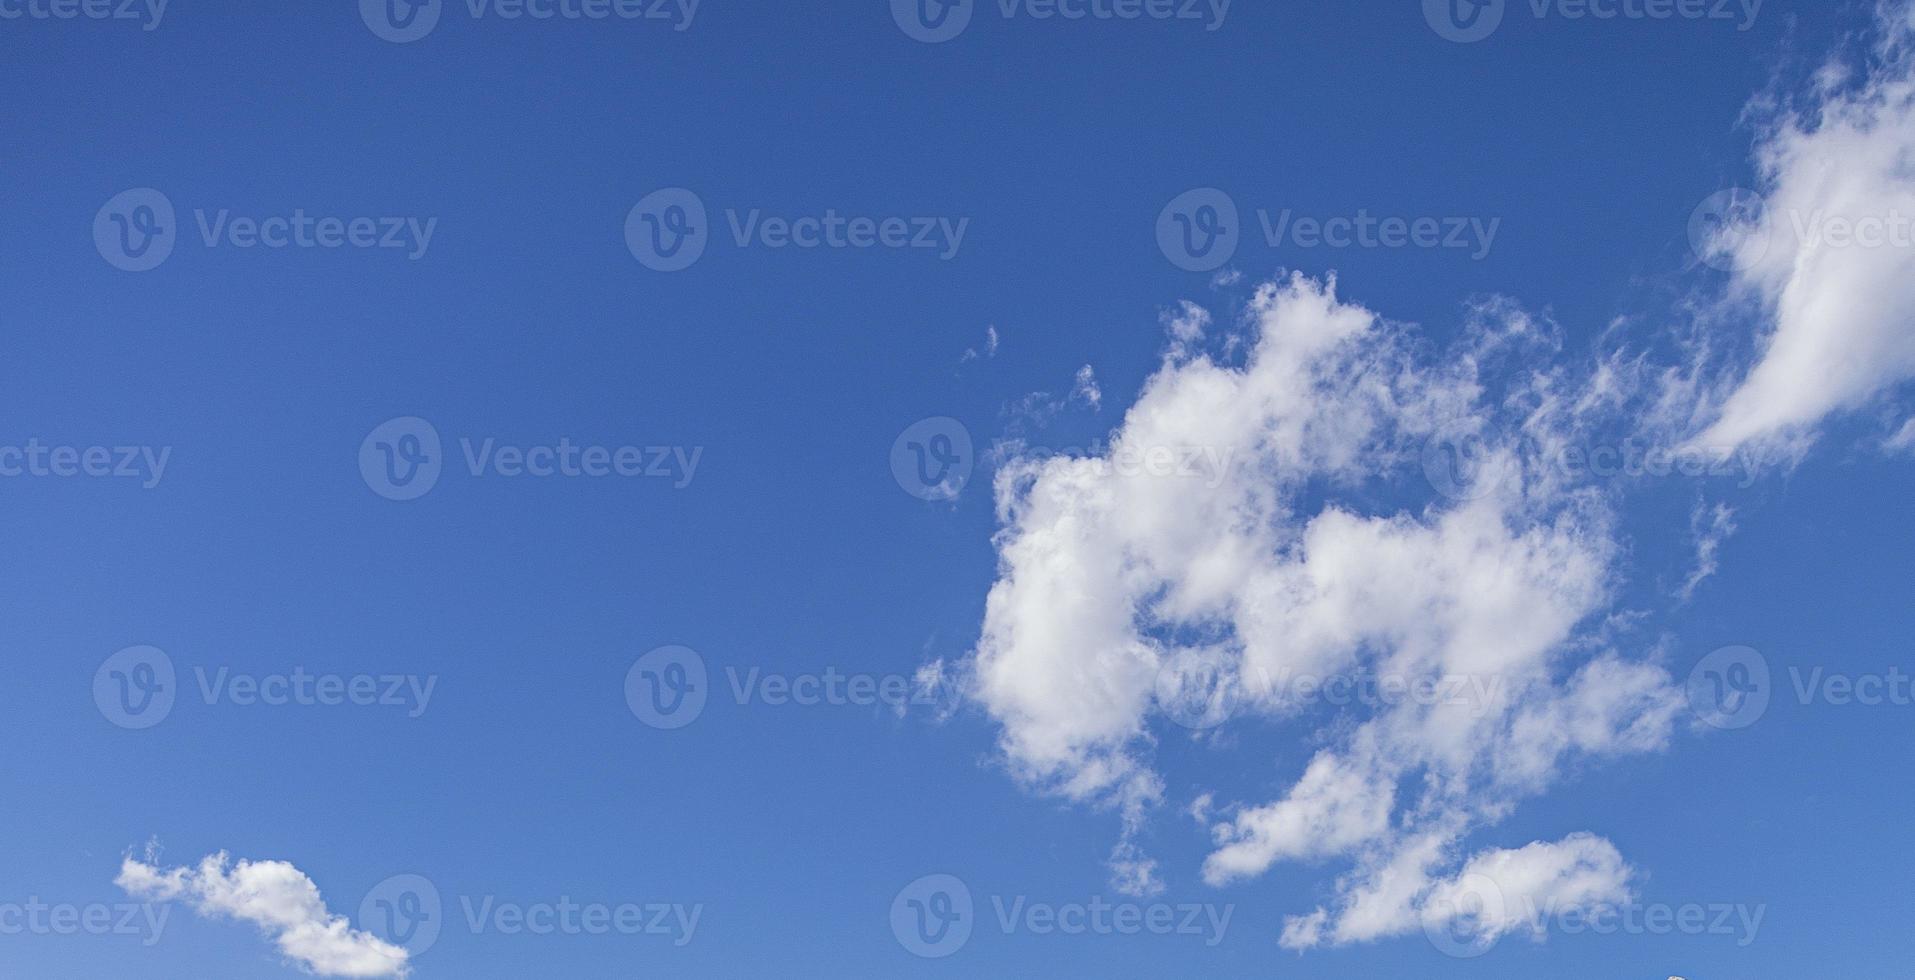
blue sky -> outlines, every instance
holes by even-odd
[[[0,228],[0,642],[13,669],[0,709],[13,748],[0,775],[0,975],[37,977],[1069,975],[1880,976],[1900,967],[1912,861],[1896,846],[1909,736],[1911,266],[1908,9],[1857,4],[1657,5],[1491,3],[1481,39],[1412,1],[1148,6],[1171,16],[1067,18],[976,0],[944,41],[906,3],[565,5],[659,16],[529,19],[449,0],[400,29],[378,4],[178,1],[100,19],[52,0],[0,0],[0,146],[16,185]],[[1486,721],[1296,691],[1294,675],[1504,681]],[[1560,462],[1633,444],[1727,466],[1717,474],[1568,472]],[[1180,255],[1175,234],[1220,199],[1236,211],[1234,252]],[[380,904],[436,898],[437,939],[403,952]],[[1396,245],[1330,245],[1300,227],[1386,217],[1404,220]],[[1191,719],[1163,697],[1195,665],[1228,717]],[[514,930],[566,901],[641,926]],[[1107,905],[1193,928],[1043,928]],[[1422,846],[1411,896],[1365,904],[1382,868]],[[1703,927],[1576,929],[1584,907],[1649,924],[1697,907]],[[1749,187],[1768,207],[1715,222],[1712,194]],[[912,929],[969,900],[968,938]],[[1458,246],[1407,242],[1419,220]],[[1871,219],[1883,243],[1839,241]]]

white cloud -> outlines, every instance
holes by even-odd
[[[1110,455],[1162,447],[1228,447],[1238,463],[1212,481],[1181,480],[1082,458],[1012,459],[997,474],[1000,566],[968,677],[975,696],[1000,725],[1000,748],[1015,775],[1038,790],[1124,810],[1126,827],[1111,863],[1117,882],[1135,876],[1137,815],[1161,799],[1163,782],[1151,763],[1156,682],[1166,664],[1190,661],[1223,666],[1245,710],[1281,717],[1306,709],[1275,679],[1300,673],[1472,679],[1480,694],[1467,702],[1389,703],[1337,726],[1288,791],[1272,802],[1220,805],[1204,876],[1215,885],[1257,876],[1279,861],[1349,861],[1331,906],[1297,919],[1286,933],[1293,945],[1348,941],[1416,929],[1421,907],[1462,838],[1547,786],[1567,759],[1656,750],[1666,742],[1680,696],[1663,668],[1613,652],[1591,652],[1584,626],[1607,607],[1619,552],[1607,497],[1553,467],[1524,465],[1512,447],[1518,438],[1561,446],[1609,423],[1644,374],[1605,359],[1583,377],[1544,366],[1559,350],[1554,328],[1498,301],[1479,308],[1457,349],[1431,352],[1406,329],[1334,297],[1334,284],[1296,277],[1259,288],[1248,312],[1254,332],[1240,367],[1194,352],[1206,315],[1170,317],[1168,354],[1112,437]],[[1426,442],[1466,425],[1502,479],[1452,500],[1434,496],[1420,512],[1376,512],[1339,499],[1342,491],[1420,471]],[[1489,392],[1490,376],[1515,378],[1505,391]]]
[[[254,924],[287,958],[314,975],[336,977],[406,977],[408,951],[351,927],[347,918],[329,913],[314,882],[294,866],[282,861],[232,861],[224,851],[204,858],[196,867],[160,868],[127,855],[115,883],[136,900],[158,902],[185,900],[201,915],[234,919]]]
[[[1486,943],[1519,929],[1539,931],[1547,919],[1563,910],[1621,904],[1629,900],[1631,872],[1611,842],[1588,834],[1573,834],[1556,843],[1538,841],[1516,849],[1490,849],[1473,856],[1455,876],[1436,883],[1423,899],[1418,913],[1425,929],[1450,929],[1452,937]]]
[[[1887,439],[1884,444],[1884,449],[1890,452],[1903,453],[1915,452],[1915,418],[1911,418],[1904,423],[1897,433]]]
[[[1881,39],[1865,72],[1835,62],[1818,75],[1816,87],[1801,102],[1774,109],[1755,151],[1764,206],[1758,213],[1725,225],[1716,241],[1720,254],[1734,262],[1733,288],[1738,296],[1753,297],[1772,321],[1756,363],[1725,400],[1712,424],[1694,441],[1700,445],[1732,447],[1754,440],[1804,440],[1824,417],[1858,407],[1915,376],[1915,245],[1908,241],[1915,218],[1915,26],[1915,5],[1901,3],[1880,8]]]
[[[1094,411],[1101,407],[1102,393],[1097,383],[1092,365],[1085,364],[1076,372],[1071,398],[1087,403]]]
[[[987,359],[995,357],[999,346],[999,335],[994,325],[987,326],[986,341],[982,353],[977,348],[967,348],[960,359],[960,363],[965,363],[982,358]]]
[[[1696,565],[1678,591],[1679,597],[1686,602],[1691,599],[1700,584],[1719,569],[1719,552],[1721,544],[1738,529],[1733,519],[1735,511],[1727,505],[1719,503],[1711,509],[1699,500],[1691,514],[1691,528],[1696,544]]]

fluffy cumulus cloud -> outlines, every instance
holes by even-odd
[[[1015,460],[998,472],[1000,577],[991,590],[969,681],[1000,727],[1002,752],[1016,775],[1040,790],[1121,810],[1124,829],[1111,862],[1117,887],[1154,890],[1156,870],[1135,844],[1142,818],[1165,794],[1152,750],[1165,718],[1202,725],[1179,695],[1192,675],[1207,679],[1198,714],[1220,707],[1282,720],[1313,708],[1288,677],[1391,677],[1446,696],[1380,700],[1339,726],[1276,799],[1201,806],[1214,846],[1202,873],[1214,885],[1258,876],[1280,861],[1346,863],[1333,903],[1293,918],[1284,939],[1293,946],[1372,939],[1419,929],[1449,870],[1488,861],[1496,851],[1465,859],[1460,842],[1548,784],[1565,761],[1655,750],[1667,741],[1680,698],[1667,672],[1649,659],[1592,645],[1616,578],[1618,548],[1609,498],[1517,448],[1582,441],[1630,397],[1621,358],[1580,373],[1534,367],[1558,358],[1555,329],[1500,302],[1480,307],[1455,350],[1430,350],[1407,329],[1336,297],[1334,283],[1297,277],[1263,286],[1251,301],[1242,358],[1222,362],[1199,350],[1208,318],[1188,308],[1167,318],[1168,352],[1100,457]],[[1424,491],[1416,508],[1362,507],[1364,487],[1410,476]],[[1230,461],[1226,471],[1190,474],[1126,464],[1151,457]]]
[[[234,861],[223,852],[205,857],[197,866],[165,868],[127,856],[115,883],[135,899],[151,902],[185,901],[201,915],[249,922],[270,938],[285,957],[313,975],[332,977],[406,977],[408,951],[352,927],[346,918],[329,912],[314,882],[296,867],[283,861]]]
[[[1822,69],[1809,93],[1760,106],[1763,128],[1757,151],[1761,203],[1734,209],[1712,240],[1717,255],[1732,266],[1734,292],[1759,304],[1769,322],[1758,360],[1727,397],[1698,443],[1726,447],[1762,439],[1801,439],[1826,415],[1859,407],[1915,376],[1915,242],[1910,241],[1915,218],[1915,4],[1882,5],[1878,41],[1854,63],[1837,61]]]
[[[1189,810],[1210,840],[1201,876],[1216,887],[1256,878],[1285,861],[1332,869],[1324,900],[1289,916],[1279,940],[1291,949],[1364,942],[1421,930],[1478,943],[1521,929],[1535,909],[1625,901],[1633,873],[1614,845],[1576,827],[1559,839],[1482,845],[1514,808],[1581,765],[1661,750],[1669,741],[1684,699],[1655,648],[1630,648],[1619,602],[1633,548],[1619,526],[1624,485],[1563,464],[1567,450],[1639,439],[1655,445],[1803,447],[1823,419],[1874,401],[1915,375],[1915,249],[1860,241],[1915,214],[1915,7],[1881,7],[1882,31],[1859,72],[1824,69],[1806,101],[1770,104],[1756,153],[1767,207],[1733,212],[1708,245],[1727,257],[1738,309],[1760,311],[1757,343],[1742,350],[1712,333],[1734,317],[1706,317],[1675,365],[1630,352],[1609,332],[1589,357],[1565,357],[1557,327],[1503,299],[1478,303],[1457,340],[1443,347],[1338,296],[1334,281],[1295,276],[1258,287],[1242,316],[1220,317],[1190,302],[1164,314],[1164,357],[1098,455],[1006,460],[996,474],[998,568],[975,650],[960,670],[971,694],[995,722],[1006,767],[1030,788],[1122,814],[1110,865],[1114,886],[1143,894],[1163,887],[1142,843],[1148,819],[1170,794],[1157,747],[1171,733],[1218,745],[1206,733],[1222,722],[1247,726],[1220,742],[1255,745],[1256,732],[1305,732],[1305,754],[1270,753],[1283,787],[1262,799],[1230,799],[1222,787],[1193,786]],[[1735,510],[1699,502],[1691,515],[1696,563],[1676,591],[1684,599],[1715,570]],[[1381,682],[1424,695],[1328,702],[1301,678]],[[1880,444],[1898,450],[1915,444],[1912,421]]]

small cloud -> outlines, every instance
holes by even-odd
[[[1700,584],[1719,569],[1718,553],[1722,543],[1738,529],[1733,520],[1734,510],[1725,504],[1718,504],[1711,510],[1699,500],[1691,516],[1691,525],[1697,552],[1695,566],[1677,594],[1683,602],[1689,601]]]
[[[132,898],[152,902],[187,901],[198,914],[211,918],[228,918],[251,923],[275,943],[282,954],[308,972],[323,977],[402,978],[408,974],[408,951],[353,927],[346,917],[330,913],[313,881],[293,865],[282,861],[233,861],[224,851],[207,856],[195,867],[160,868],[155,864],[157,847],[147,845],[145,862],[127,855],[114,882]]]
[[[967,348],[961,357],[961,363],[967,363],[974,360],[995,358],[999,345],[999,335],[994,325],[987,327],[986,340],[981,354],[977,348]]]
[[[1915,454],[1915,418],[1910,418],[1901,428],[1898,432],[1886,440],[1883,447],[1885,451],[1892,453],[1908,453]]]
[[[1080,400],[1087,404],[1094,410],[1099,409],[1101,405],[1102,393],[1096,381],[1093,368],[1087,363],[1076,372],[1072,394],[1073,400]]]

